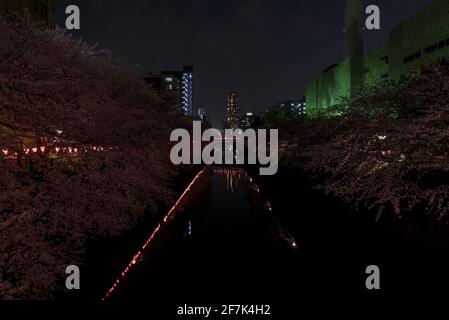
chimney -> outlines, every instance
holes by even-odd
[[[359,58],[363,56],[363,10],[363,0],[345,0],[346,4],[345,13],[344,40],[343,59],[346,59],[350,57]]]

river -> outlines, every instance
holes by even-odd
[[[400,291],[412,293],[414,289],[431,287],[438,283],[442,288],[447,278],[432,277],[432,270],[444,275],[445,262],[441,261],[439,252],[430,252],[427,247],[400,237],[374,222],[366,223],[365,219],[333,210],[332,204],[326,203],[327,208],[299,190],[288,186],[290,202],[273,207],[269,200],[263,197],[258,187],[253,180],[242,168],[207,167],[197,177],[171,212],[155,231],[149,231],[148,240],[132,260],[114,286],[105,297],[106,302],[139,302],[153,308],[174,308],[185,305],[209,305],[216,306],[227,303],[242,304],[276,304],[278,312],[295,313],[304,296],[312,299],[339,298],[346,296],[363,296],[384,295]],[[377,265],[382,269],[382,290],[377,292],[369,291],[365,288],[366,267],[372,264]],[[296,216],[295,223],[280,217]]]
[[[286,281],[290,281],[296,272],[299,261],[300,246],[286,227],[282,225],[271,209],[269,201],[261,197],[258,187],[243,169],[206,168],[190,188],[178,206],[171,214],[139,256],[130,266],[126,273],[108,297],[112,301],[136,301],[152,297],[159,301],[200,302],[217,303],[239,298],[245,301],[260,298],[259,303],[269,303],[270,297],[286,290]]]

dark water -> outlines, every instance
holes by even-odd
[[[445,271],[448,267],[445,251],[431,249],[404,237],[400,237],[390,230],[340,211],[330,203],[321,203],[305,191],[290,185],[283,185],[288,201],[278,200],[272,205],[262,194],[251,178],[242,169],[207,168],[183,199],[168,220],[161,228],[108,298],[107,302],[138,303],[165,313],[175,312],[177,306],[188,304],[196,305],[247,304],[272,304],[279,314],[298,314],[298,306],[305,305],[308,298],[316,301],[363,298],[372,299],[406,294],[415,295],[429,295],[443,289],[448,282]],[[365,289],[366,267],[372,263],[381,267],[381,290],[375,292]]]
[[[270,297],[278,296],[281,291],[295,290],[293,284],[288,284],[297,272],[296,268],[300,262],[299,245],[286,227],[282,225],[272,211],[269,202],[261,197],[257,187],[242,169],[220,169],[208,168],[193,186],[180,205],[143,253],[141,258],[133,267],[127,278],[120,283],[109,299],[114,302],[119,301],[129,302],[143,300],[154,303],[172,301],[183,303],[224,303],[231,300],[237,303],[270,303]]]

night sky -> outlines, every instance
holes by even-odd
[[[81,8],[81,30],[73,33],[89,42],[111,50],[136,67],[136,73],[140,75],[167,69],[178,69],[185,65],[193,65],[195,69],[195,105],[206,108],[214,126],[220,127],[225,103],[225,94],[230,91],[238,91],[241,96],[242,111],[257,112],[278,101],[302,98],[307,82],[320,70],[341,60],[343,39],[344,0],[315,0],[311,1],[295,0],[82,0],[57,0],[56,23],[61,26],[65,25],[65,7],[73,3]],[[433,0],[377,0],[364,3],[380,5],[382,30],[365,32],[365,50],[372,50],[387,40],[390,29],[428,4]]]

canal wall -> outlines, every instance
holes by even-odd
[[[75,292],[68,292],[56,297],[57,300],[68,301],[72,302],[78,300],[83,302],[98,303],[120,274],[128,263],[148,237],[150,232],[156,228],[172,205],[161,201],[158,205],[156,212],[148,212],[142,221],[127,232],[115,237],[101,237],[90,241],[87,246],[87,250],[86,263],[81,267],[82,285],[82,289]],[[191,166],[176,177],[172,183],[176,194],[175,199],[178,198],[192,179],[202,168],[201,166]]]

